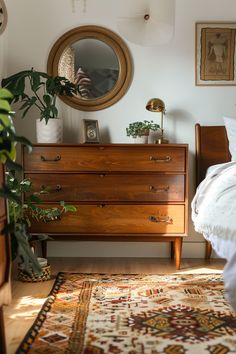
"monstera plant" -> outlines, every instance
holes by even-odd
[[[20,108],[23,112],[22,117],[24,118],[32,107],[35,107],[39,112],[39,116],[40,120],[45,120],[46,125],[50,119],[58,118],[57,99],[58,96],[69,96],[71,97],[77,93],[78,89],[76,85],[64,77],[58,76],[53,77],[44,72],[37,71],[32,68],[31,70],[24,70],[14,74],[2,80],[2,86],[10,90],[14,96],[11,103],[19,102],[23,103]]]
[[[18,102],[21,103],[19,110],[23,111],[22,118],[24,118],[31,110],[34,106],[36,113],[36,134],[38,143],[61,143],[63,140],[63,118],[58,116],[57,98],[60,97],[67,96],[71,97],[79,92],[78,86],[64,77],[58,76],[53,77],[44,72],[42,72],[32,69],[30,70],[24,70],[14,74],[2,80],[2,86],[10,90],[14,96],[12,103]]]
[[[30,221],[32,219],[47,221],[52,220],[56,220],[62,216],[66,212],[72,212],[76,210],[73,206],[64,204],[62,201],[58,207],[45,209],[40,207],[40,194],[46,192],[45,189],[36,193],[31,193],[32,184],[30,180],[18,180],[16,171],[23,168],[16,161],[16,144],[19,143],[26,145],[31,150],[31,142],[25,138],[16,136],[13,121],[14,117],[14,113],[11,109],[9,101],[13,101],[14,97],[10,91],[4,88],[0,88],[0,162],[6,165],[6,180],[0,188],[0,197],[7,199],[9,215],[8,222],[2,234],[11,233],[12,255],[13,260],[17,256],[20,258],[21,268],[28,273],[33,272],[37,273],[41,272],[41,268],[35,255],[32,251],[30,243],[32,237],[29,231]],[[37,239],[42,240],[49,237],[46,235],[37,235]],[[22,193],[27,193],[27,197],[23,202]]]

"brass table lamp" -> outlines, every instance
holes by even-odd
[[[168,140],[164,138],[163,118],[163,117],[165,113],[165,105],[163,101],[161,99],[157,98],[152,98],[147,102],[146,109],[152,112],[160,112],[161,114],[161,125],[160,123],[161,137],[155,141],[159,144],[164,144],[168,143]]]

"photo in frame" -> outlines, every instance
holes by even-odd
[[[87,119],[83,119],[83,127],[84,139],[84,143],[99,143],[99,132],[98,121],[96,120]]]
[[[235,66],[236,58],[235,42],[236,30],[236,23],[211,22],[207,23],[196,23],[195,34],[195,82],[196,86],[236,86],[236,70]]]

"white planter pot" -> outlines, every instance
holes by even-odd
[[[60,118],[55,118],[53,119],[49,119],[48,123],[46,125],[45,120],[36,119],[36,130],[37,142],[40,143],[62,143],[63,139],[63,120]]]
[[[140,137],[133,138],[134,142],[134,143],[143,144],[147,144],[148,142],[148,135],[144,135]]]

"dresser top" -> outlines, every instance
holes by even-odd
[[[59,144],[43,143],[36,143],[38,144],[33,144],[33,146],[38,147],[45,147],[49,146],[62,147],[74,147],[72,146],[79,147],[126,147],[140,147],[144,148],[157,147],[167,148],[180,147],[188,147],[188,144],[146,144],[126,143],[122,143],[102,144],[96,144],[92,143],[88,144],[77,144],[63,143]]]

